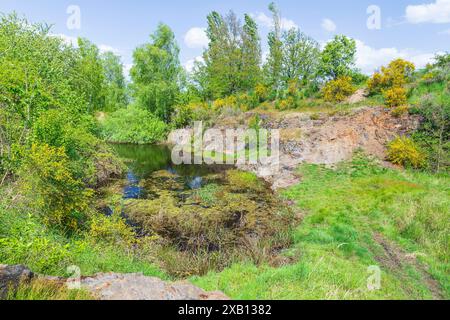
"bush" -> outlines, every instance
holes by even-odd
[[[368,85],[369,91],[371,95],[381,93],[386,90],[393,88],[402,87],[410,80],[415,69],[415,67],[413,63],[406,61],[402,59],[398,59],[393,61],[386,67],[382,67],[381,72],[376,72],[370,80],[369,79]]]
[[[190,125],[193,119],[193,110],[187,105],[182,105],[175,108],[175,112],[172,115],[171,123],[174,128],[179,129],[187,127]]]
[[[419,129],[414,133],[414,138],[420,145],[427,154],[428,165],[431,170],[435,172],[448,172],[450,169],[450,92],[428,94],[422,97],[417,108],[412,109],[412,111],[418,113],[422,119]]]
[[[135,234],[132,229],[120,215],[114,214],[109,217],[99,214],[92,217],[90,224],[89,234],[89,238],[90,238],[96,241],[105,241],[108,243],[129,246],[135,243],[136,239]]]
[[[407,104],[407,100],[406,89],[405,89],[401,87],[395,87],[390,89],[383,91],[383,95],[385,99],[385,105],[392,108],[395,107],[403,106]]]
[[[255,94],[259,101],[261,103],[267,100],[269,95],[269,91],[267,87],[263,84],[257,84],[255,88]]]
[[[369,79],[368,84],[369,95],[374,95],[380,93],[381,93],[383,86],[383,77],[381,73],[377,72]]]
[[[409,138],[405,137],[399,137],[394,140],[388,145],[388,158],[392,163],[406,167],[421,168],[425,165],[426,157],[414,141]]]
[[[69,114],[60,112],[59,110],[48,110],[40,115],[33,125],[31,137],[32,142],[38,144],[45,144],[57,148],[63,148],[69,159],[73,174],[75,178],[83,180],[87,185],[96,186],[103,184],[112,176],[118,176],[122,171],[122,165],[118,158],[114,155],[106,144],[95,136],[93,132],[97,131],[97,127],[93,121],[93,117],[83,117],[80,119],[75,119]]]
[[[356,91],[355,87],[352,84],[352,78],[345,76],[339,78],[335,80],[330,81],[326,84],[322,90],[322,93],[324,97],[325,101],[332,102],[341,102],[351,95]]]
[[[131,107],[119,110],[110,115],[103,123],[103,135],[108,142],[118,143],[152,144],[165,139],[167,132],[167,125],[148,111],[135,107]]]
[[[295,106],[295,102],[292,97],[288,97],[287,99],[277,100],[275,105],[276,109],[277,109],[281,111],[287,111],[285,110],[293,109]]]
[[[71,170],[71,163],[63,148],[59,148],[51,147],[45,144],[33,144],[29,153],[24,160],[20,173],[21,185],[30,205],[40,213],[47,224],[75,230],[80,226],[84,219],[89,206],[89,201],[93,191],[85,188],[83,182],[75,178]]]
[[[353,84],[357,85],[361,85],[365,83],[366,83],[369,78],[368,76],[364,74],[357,70],[352,72],[351,76]]]

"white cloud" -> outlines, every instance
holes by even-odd
[[[120,50],[119,50],[108,45],[106,45],[102,44],[98,46],[100,53],[112,52],[112,53],[116,55],[120,55]]]
[[[332,32],[336,31],[337,27],[335,23],[332,20],[328,19],[323,19],[322,22],[321,26],[324,30],[328,32]]]
[[[273,28],[274,26],[273,19],[265,14],[261,12],[256,15],[256,19],[261,25],[266,27],[269,28]],[[284,30],[289,30],[294,28],[298,28],[298,25],[292,20],[282,17],[281,20],[281,29]]]
[[[194,27],[189,30],[188,31],[185,36],[184,39],[185,44],[190,48],[204,48],[208,46],[209,42],[209,40],[206,33],[206,29],[204,28]]]
[[[407,6],[406,11],[406,17],[407,21],[414,24],[430,22],[428,23],[450,23],[450,0],[436,0],[436,2],[432,3],[417,5],[411,5]]]
[[[394,47],[390,48],[380,48],[378,49],[370,47],[360,40],[356,40],[357,50],[357,59],[356,63],[357,67],[361,69],[363,73],[371,74],[382,66],[388,65],[390,61],[399,58],[405,59],[414,63],[417,68],[423,68],[427,63],[432,62],[435,55],[434,53],[424,53],[409,49],[398,49]]]
[[[70,46],[77,47],[78,47],[78,39],[79,38],[70,36],[63,34],[50,34],[50,37],[60,38],[65,44]]]
[[[194,69],[196,62],[200,62],[200,63],[204,62],[204,60],[202,56],[198,56],[193,59],[191,59],[185,62],[183,66],[187,72],[191,73]]]

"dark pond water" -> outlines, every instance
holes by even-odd
[[[185,187],[189,189],[198,189],[204,186],[204,177],[213,173],[218,173],[230,169],[230,166],[188,165],[174,165],[171,159],[171,150],[168,146],[162,145],[114,145],[112,146],[119,156],[126,162],[128,169],[127,177],[128,183],[124,191],[124,199],[138,199],[146,197],[146,191],[139,186],[139,182],[150,177],[154,173],[160,171],[165,171],[171,174],[174,174],[184,180]]]

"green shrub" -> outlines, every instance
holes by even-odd
[[[394,140],[388,145],[388,158],[392,163],[406,167],[418,168],[422,168],[426,161],[426,157],[414,141],[409,138],[405,137],[399,137]]]
[[[135,243],[135,235],[132,229],[120,215],[115,214],[109,217],[102,215],[94,215],[90,221],[89,238],[95,241],[105,241],[109,243],[118,244],[123,244],[129,246]]]
[[[322,90],[323,96],[325,101],[332,102],[342,102],[356,91],[355,87],[352,84],[352,78],[345,76],[339,78],[335,80],[330,81],[326,84]]]
[[[192,108],[186,105],[176,106],[174,113],[172,115],[171,123],[174,128],[179,129],[184,128],[189,126],[193,120],[194,116]]]
[[[110,142],[117,143],[152,144],[165,139],[167,132],[167,125],[149,112],[133,106],[126,109],[121,109],[108,116],[102,125],[103,133],[106,140]]]
[[[80,180],[75,178],[71,170],[71,164],[69,159],[65,152],[64,147],[60,148],[51,147],[45,144],[33,144],[25,158],[19,175],[21,180],[21,187],[31,206],[41,213],[43,219],[47,224],[75,230],[80,226],[84,219],[89,206],[89,200],[92,195],[92,191],[85,188],[84,183]]]
[[[420,98],[418,105],[411,110],[420,115],[422,119],[420,126],[414,134],[414,139],[419,143],[421,147],[427,154],[428,165],[429,169],[435,172],[450,172],[450,92],[441,92],[437,91],[430,94],[426,94]]]

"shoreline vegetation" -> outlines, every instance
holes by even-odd
[[[269,53],[267,61],[262,62],[261,41],[256,23],[250,15],[210,13],[207,18],[208,46],[191,74],[181,68],[177,41],[170,27],[161,23],[146,43],[134,51],[129,83],[125,78],[121,58],[111,53],[101,53],[98,47],[86,39],[79,39],[75,47],[52,35],[46,24],[32,24],[16,15],[0,15],[0,264],[25,265],[36,273],[49,276],[71,277],[69,266],[78,266],[83,277],[102,272],[139,273],[169,281],[187,280],[207,291],[220,290],[233,299],[450,299],[449,233],[450,199],[450,53],[437,55],[434,62],[419,70],[410,62],[398,58],[369,77],[355,68],[356,42],[348,37],[339,34],[322,49],[317,41],[295,28],[283,32],[279,11],[273,2],[269,7],[273,15],[273,28],[268,37]],[[145,190],[145,198],[123,199],[132,158],[120,157],[113,144],[166,145],[167,137],[172,130],[192,127],[194,121],[202,121],[206,129],[245,127],[257,129],[273,125],[272,118],[284,120],[295,114],[306,114],[310,122],[318,123],[337,114],[343,117],[361,107],[382,107],[398,120],[419,119],[416,129],[392,140],[385,147],[385,158],[376,159],[357,149],[352,159],[332,166],[300,164],[295,172],[301,181],[286,189],[274,191],[253,173],[234,169],[200,175],[185,167],[183,174],[167,170],[167,155],[156,151],[147,157],[156,163],[155,167],[131,186]],[[37,282],[9,294],[8,299],[91,299],[90,294],[82,290],[74,292]],[[368,269],[375,266],[381,271],[381,287],[376,290],[367,290]],[[310,133],[296,130],[283,138],[294,143]],[[149,165],[141,154],[133,154],[139,165]],[[185,176],[195,179],[195,188],[186,187]]]

